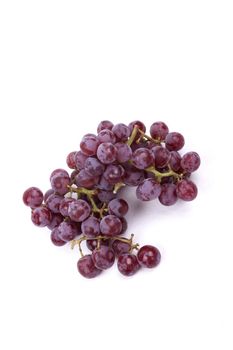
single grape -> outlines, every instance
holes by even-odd
[[[195,199],[197,197],[198,191],[197,187],[192,181],[188,180],[181,180],[177,185],[176,191],[178,198],[179,198],[185,201],[191,201]]]
[[[117,161],[120,163],[124,163],[130,160],[131,160],[132,156],[132,150],[130,146],[125,143],[121,142],[119,142],[115,144],[115,146],[117,149]]]
[[[59,238],[64,241],[67,242],[71,241],[71,240],[75,239],[76,236],[81,234],[80,226],[75,223],[76,222],[68,221],[64,221],[58,226],[59,232]]]
[[[114,124],[110,121],[106,120],[102,121],[101,121],[98,126],[97,129],[97,133],[98,133],[103,130],[106,129],[107,129],[111,130]]]
[[[52,189],[50,189],[46,191],[44,195],[44,202],[46,202],[47,198],[52,194],[54,193],[54,190]]]
[[[109,183],[104,176],[101,176],[99,182],[96,187],[102,190],[109,191],[113,191],[114,187],[114,185]]]
[[[126,185],[131,186],[136,186],[140,184],[145,178],[145,175],[143,171],[137,169],[131,165],[127,165],[127,167],[125,167],[125,173],[124,178],[123,180]]]
[[[83,277],[88,278],[93,278],[99,275],[102,271],[95,266],[93,260],[92,255],[88,254],[80,258],[77,263],[77,267],[79,272]]]
[[[87,156],[92,156],[96,154],[98,146],[99,146],[99,141],[97,137],[97,136],[89,134],[90,135],[85,135],[82,140],[80,144],[80,148],[83,153]]]
[[[146,132],[146,128],[144,124],[140,121],[136,120],[136,121],[131,122],[128,126],[130,130],[130,132],[131,134],[133,130],[136,125],[142,132],[143,130],[144,134]]]
[[[146,245],[142,247],[138,250],[137,257],[139,264],[143,267],[151,268],[155,267],[159,264],[161,259],[161,255],[159,251],[156,247],[150,245]]]
[[[91,208],[89,204],[86,201],[79,199],[69,204],[68,210],[68,214],[71,219],[76,222],[81,222],[88,218],[89,217],[91,212]]]
[[[67,157],[66,160],[66,162],[67,164],[70,169],[76,169],[76,151],[72,151],[74,152],[70,152]]]
[[[101,143],[98,148],[97,151],[97,156],[100,161],[104,164],[109,164],[113,163],[116,159],[117,155],[117,148],[111,143],[107,142],[105,143]]]
[[[135,274],[140,268],[140,266],[136,256],[134,254],[128,253],[122,253],[118,258],[118,264],[117,262],[118,269],[120,272],[122,274],[126,276],[131,276]]]
[[[149,179],[145,179],[141,184],[139,184],[136,190],[136,195],[139,200],[146,201],[154,200],[155,199],[160,195],[161,191],[161,187],[159,183],[154,179],[148,178]]]
[[[45,226],[49,225],[52,219],[52,214],[50,210],[46,207],[42,206],[40,207],[36,207],[36,208],[32,210],[31,217],[32,222],[37,226],[41,227],[45,227]]]
[[[124,253],[129,253],[130,249],[131,249],[131,245],[129,243],[121,241],[122,240],[115,239],[112,244],[112,248],[114,251],[116,256],[118,256]]]
[[[108,129],[104,129],[100,131],[97,137],[100,143],[104,143],[109,142],[113,144],[116,142],[116,137],[114,133],[110,130]]]
[[[150,149],[153,147],[148,147],[148,142],[144,140],[141,140],[136,138],[134,142],[132,143],[130,147],[131,147],[132,152],[133,152],[138,149],[141,148],[146,148]],[[155,143],[153,143],[153,146],[155,146]],[[139,136],[140,138],[140,135]]]
[[[62,195],[66,194],[68,191],[68,185],[70,185],[70,180],[71,182],[69,175],[66,170],[60,169],[56,172],[52,175],[51,174],[50,180],[52,189],[59,194]]]
[[[43,200],[43,194],[41,190],[39,188],[35,187],[30,187],[24,192],[23,197],[23,201],[25,205],[31,207],[32,209],[38,207],[42,204]]]
[[[110,164],[111,165],[107,165],[103,175],[107,181],[111,184],[115,184],[121,182],[123,178],[125,172],[124,168],[120,165],[116,165]]]
[[[100,202],[105,203],[107,203],[116,197],[116,194],[111,191],[99,190],[97,196],[100,201]]]
[[[98,248],[95,249],[92,254],[93,261],[96,267],[102,270],[108,269],[109,268],[114,264],[115,260],[115,254],[112,248],[103,245]]]
[[[155,159],[154,163],[156,168],[162,168],[168,165],[169,161],[171,156],[170,157],[170,152],[165,148],[161,146],[156,146],[151,149],[154,155],[154,159]]]
[[[167,135],[165,139],[165,143],[166,147],[169,151],[178,151],[183,148],[185,141],[183,135],[177,132],[172,132],[168,134]]]
[[[99,235],[100,233],[100,220],[97,218],[93,216],[90,216],[89,218],[82,222],[81,227],[82,233],[86,236],[90,238],[93,238]]]
[[[85,167],[84,169],[86,173],[90,176],[94,177],[102,175],[105,169],[105,166],[97,159],[93,157],[88,157],[85,162]]]
[[[63,223],[64,217],[60,214],[52,214],[52,218],[51,222],[46,226],[51,230],[55,229],[54,228],[59,226],[62,221]]]
[[[176,151],[171,151],[170,153],[170,157],[169,164],[172,170],[176,172],[179,172],[181,168],[181,155]]]
[[[176,189],[176,185],[174,184],[168,183],[164,183],[161,187],[161,193],[159,197],[159,199],[160,203],[166,206],[170,206],[176,203],[178,198],[177,199]]]
[[[103,235],[108,236],[115,236],[121,234],[122,228],[122,224],[121,220],[117,217],[113,215],[108,215],[101,219],[100,224],[100,229]]]
[[[50,212],[56,213],[60,213],[60,205],[64,197],[57,194],[53,193],[47,199],[45,203],[47,207],[52,211]]]
[[[66,242],[61,239],[60,236],[60,232],[58,227],[55,227],[51,232],[51,233],[50,237],[53,244],[57,246],[62,246],[66,244]]]
[[[66,170],[59,168],[54,170],[53,170],[51,174],[50,175],[50,182],[52,178],[52,177],[56,175],[60,174],[64,175],[69,176],[68,172]]]
[[[156,139],[160,141],[164,141],[166,137],[169,132],[169,130],[167,126],[164,122],[156,122],[152,124],[150,128],[150,133],[152,137],[152,138]]]
[[[87,241],[86,239],[86,244],[87,248],[91,251],[93,251],[97,248],[98,244],[98,240],[96,239],[88,239]],[[105,246],[109,246],[109,240],[103,239],[102,239],[100,243],[100,246],[105,245]]]
[[[121,142],[127,141],[129,136],[130,136],[130,128],[124,124],[122,123],[118,123],[120,124],[116,124],[112,129],[112,130],[115,135],[117,139],[117,141],[123,141]]]
[[[76,167],[78,170],[82,170],[84,168],[86,159],[88,158],[88,156],[84,154],[80,151],[78,151],[77,153],[76,151],[75,159],[75,163]]]
[[[124,199],[116,198],[112,200],[108,203],[108,209],[110,214],[114,215],[120,218],[126,215],[129,207],[127,202]]]
[[[97,185],[99,181],[99,177],[95,176],[92,176],[87,173],[85,169],[83,169],[76,175],[75,180],[75,184],[79,187],[84,187],[88,189],[91,189],[95,187],[95,185]]]
[[[69,204],[75,201],[75,199],[70,197],[66,197],[65,199],[64,197],[60,204],[59,209],[60,213],[65,217],[69,216],[68,215],[68,212]]]
[[[132,159],[132,163],[136,168],[141,169],[145,169],[152,165],[154,162],[154,156],[152,151],[148,149],[144,148],[140,148],[133,152]]]
[[[182,158],[181,162],[181,166],[183,170],[191,173],[195,171],[199,168],[200,164],[200,159],[199,155],[195,152],[187,152]]]

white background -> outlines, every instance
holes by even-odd
[[[4,350],[13,349],[113,349],[154,348],[160,350],[233,349],[233,298],[232,271],[233,267],[232,210],[232,131],[231,122],[233,114],[233,55],[232,46],[233,20],[232,1],[136,1],[67,1],[24,1],[2,0],[0,4],[0,117],[1,182],[0,307],[0,348]],[[93,280],[81,278],[76,269],[78,250],[71,251],[69,247],[57,248],[50,243],[49,230],[36,228],[30,221],[30,211],[22,203],[22,192],[32,184],[45,190],[49,189],[49,175],[56,167],[64,167],[67,153],[79,148],[80,139],[84,133],[95,132],[97,124],[103,119],[126,123],[139,118],[149,127],[152,122],[163,119],[172,130],[182,132],[186,139],[185,150],[195,150],[201,154],[202,167],[193,177],[199,188],[199,195],[195,202],[178,204],[171,208],[163,207],[156,202],[141,204],[135,198],[134,192],[130,193],[129,234],[134,233],[141,244],[150,243],[158,246],[162,253],[162,262],[156,270],[142,271],[130,279],[122,277],[115,267]]]

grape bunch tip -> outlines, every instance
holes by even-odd
[[[87,278],[94,278],[113,265],[116,259],[119,272],[125,276],[132,276],[141,268],[154,268],[160,263],[161,257],[160,251],[152,245],[145,245],[141,247],[134,240],[134,234],[127,238],[123,236],[127,229],[127,222],[124,216],[128,213],[129,206],[125,199],[119,197],[119,191],[123,186],[136,186],[136,198],[142,201],[149,201],[157,199],[164,206],[174,205],[178,200],[191,201],[195,199],[198,193],[197,185],[190,179],[192,173],[200,167],[200,156],[195,152],[189,152],[183,155],[179,153],[185,143],[183,135],[177,132],[169,132],[168,126],[163,122],[156,122],[151,125],[149,135],[146,134],[146,126],[140,121],[133,121],[128,126],[122,123],[116,124],[106,120],[100,122],[97,128],[97,134],[87,134],[83,136],[80,145],[80,150],[69,153],[66,160],[67,165],[72,171],[70,175],[65,169],[55,169],[50,176],[50,189],[43,193],[38,187],[30,187],[23,193],[23,201],[25,205],[31,208],[31,220],[37,227],[48,227],[51,231],[51,242],[58,247],[70,242],[73,249],[76,245],[81,256],[77,263],[77,268],[80,274]],[[91,254],[83,254],[82,245],[84,241]]]

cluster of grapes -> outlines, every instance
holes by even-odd
[[[51,188],[43,195],[42,191],[36,187],[32,187],[26,190],[23,195],[23,202],[31,208],[31,219],[34,224],[41,227],[48,227],[51,231],[51,241],[57,246],[62,246],[70,241],[72,247],[78,245],[81,256],[77,264],[78,270],[84,277],[93,278],[113,265],[116,257],[118,258],[118,269],[124,276],[130,276],[136,273],[140,267],[152,268],[159,264],[161,257],[159,250],[151,245],[146,245],[140,248],[138,244],[133,243],[133,235],[129,238],[121,237],[127,228],[127,222],[124,217],[128,211],[128,203],[123,199],[118,197],[118,191],[124,186],[136,186],[136,195],[139,200],[148,201],[158,198],[161,203],[166,206],[172,205],[179,199],[186,201],[192,201],[197,195],[197,186],[189,179],[191,174],[200,167],[200,156],[195,152],[189,152],[181,156],[178,151],[184,146],[184,138],[179,132],[170,132],[166,124],[162,122],[154,122],[150,128],[150,136],[146,135],[146,127],[141,121],[135,121],[127,125],[121,123],[114,125],[109,121],[102,121],[97,128],[97,135],[87,134],[82,138],[79,151],[71,152],[67,157],[67,166],[72,169],[71,175],[65,169],[57,169],[53,171],[50,177]],[[91,254],[84,255],[81,246],[84,240]],[[133,254],[135,249],[138,255]]]

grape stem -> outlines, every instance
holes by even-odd
[[[154,174],[156,179],[160,182],[161,182],[162,178],[166,177],[173,176],[178,180],[182,179],[183,174],[180,174],[180,175],[175,172],[170,168],[168,172],[162,173],[157,170],[156,170],[154,166],[151,166],[145,169],[145,171],[146,171]]]
[[[145,141],[146,140],[150,141],[156,144],[161,144],[161,141],[159,139],[155,139],[147,135],[136,125],[135,125],[132,132],[130,137],[127,142],[128,145],[131,146],[135,139],[138,135],[139,132],[141,135],[136,142],[139,143],[142,137]]]
[[[118,240],[129,244],[130,246],[130,251],[129,251],[131,254],[134,249],[137,250],[139,249],[139,244],[137,243],[133,243],[133,239],[134,235],[132,233],[130,237],[130,238],[116,236],[112,237],[101,235],[98,236],[93,238],[90,238],[84,235],[81,238],[72,240],[71,243],[71,249],[75,249],[74,248],[77,244],[81,257],[85,256],[84,255],[81,247],[81,243],[86,240],[97,240],[97,249],[100,249],[101,240],[107,240],[111,239],[113,243],[116,240]]]

